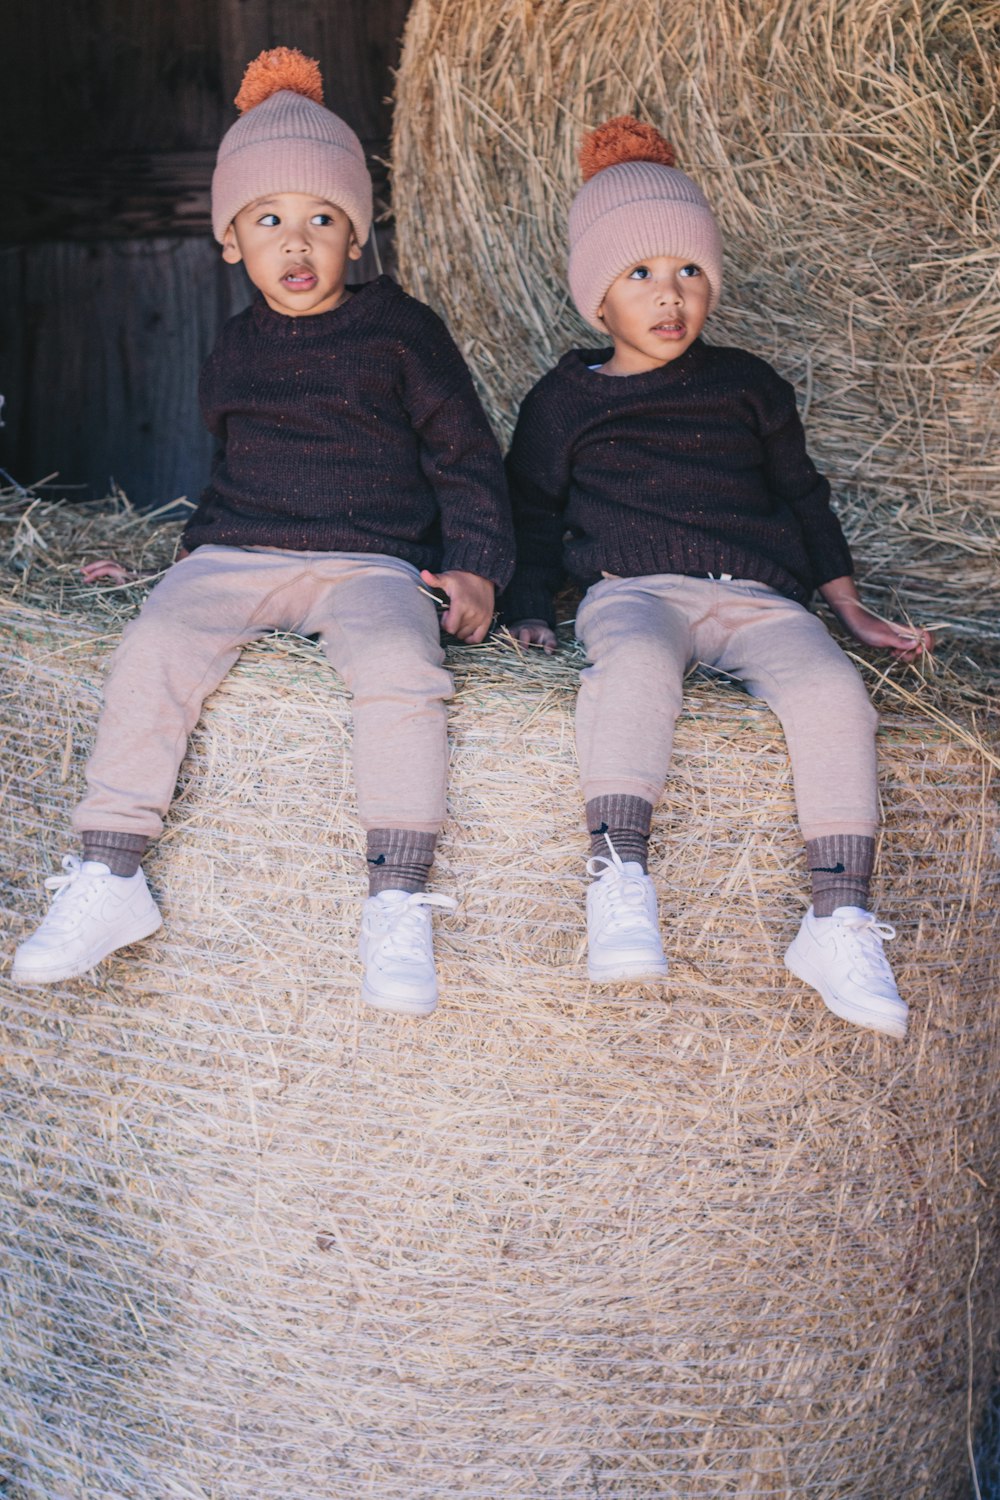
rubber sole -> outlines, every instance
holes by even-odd
[[[874,1030],[898,1040],[905,1039],[907,1032],[907,1020],[905,1016],[894,1018],[870,1009],[854,1005],[829,991],[819,974],[811,965],[789,949],[784,956],[784,963],[787,970],[820,995],[827,1008],[838,1017],[863,1028]]]
[[[437,1006],[437,995],[432,996],[429,1001],[396,997],[386,997],[371,989],[367,983],[362,983],[361,996],[364,1002],[373,1007],[384,1012],[410,1016],[421,1017],[431,1014]]]
[[[23,987],[39,987],[82,977],[89,973],[105,958],[117,951],[140,941],[152,935],[163,926],[162,915],[157,911],[154,918],[149,916],[127,928],[123,934],[101,944],[89,952],[85,960],[80,960],[73,964],[62,964],[44,972],[33,968],[26,971],[19,968],[16,955],[12,969],[12,981]]]
[[[600,969],[595,968],[588,963],[588,978],[593,983],[603,983],[627,981],[647,981],[662,980],[668,977],[669,964],[664,960],[661,966],[654,966],[648,963],[617,966]]]

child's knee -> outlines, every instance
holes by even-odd
[[[633,630],[615,629],[597,640],[590,638],[585,643],[588,655],[588,665],[583,674],[584,678],[608,680],[625,691],[634,691],[640,698],[653,689],[658,695],[673,694],[680,700],[682,693],[684,663],[671,641],[660,636],[638,634]]]
[[[878,716],[862,678],[852,663],[841,653],[842,660],[834,671],[825,674],[815,683],[815,698],[825,716],[836,724],[848,724],[857,732],[875,733],[878,723]]]
[[[447,699],[453,695],[453,681],[443,665],[443,650],[408,635],[389,631],[374,633],[353,644],[349,661],[342,667],[342,676],[355,697],[376,696],[393,696]]]

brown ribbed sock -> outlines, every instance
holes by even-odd
[[[622,861],[639,863],[644,873],[647,869],[648,845],[653,807],[651,803],[637,796],[625,794],[612,794],[591,799],[586,804],[587,827],[590,834],[590,855],[608,857],[608,837]]]
[[[390,828],[369,830],[367,834],[367,856],[370,896],[389,889],[417,892],[425,889],[433,860],[437,834]]]
[[[104,863],[113,875],[127,877],[134,875],[139,868],[142,857],[150,842],[149,837],[105,830],[91,830],[82,832],[83,860]]]
[[[853,905],[868,910],[870,881],[874,863],[875,842],[873,838],[855,835],[836,835],[806,841],[805,847],[812,883],[813,906],[816,916],[830,916],[837,907]]]

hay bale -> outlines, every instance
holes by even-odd
[[[613,114],[635,111],[664,129],[717,211],[726,245],[726,289],[708,336],[751,348],[774,363],[803,397],[811,449],[830,479],[864,570],[875,584],[900,586],[907,608],[946,622],[957,638],[1000,637],[995,601],[1000,577],[1000,501],[994,446],[1000,423],[1000,254],[995,231],[1000,215],[1000,14],[994,0],[954,8],[899,0],[813,0],[806,5],[766,0],[595,0],[586,4],[556,0],[414,0],[396,89],[393,201],[403,282],[443,313],[470,359],[496,426],[506,436],[521,395],[569,346],[597,340],[569,304],[565,281],[565,222],[579,173],[573,153],[584,130]]]
[[[583,979],[583,880],[571,716],[579,660],[568,649],[550,662],[497,645],[456,651],[451,813],[435,879],[464,903],[438,925],[443,1005],[425,1023],[380,1015],[360,1005],[354,939],[363,887],[349,766],[350,702],[314,646],[283,636],[249,652],[212,701],[182,774],[182,790],[148,869],[167,918],[162,934],[107,964],[101,981],[23,992],[3,978],[0,1185],[0,1442],[9,1500],[216,1496],[218,1500],[435,1499],[856,1496],[871,1500],[958,1494],[969,1422],[980,1407],[997,1339],[998,879],[998,817],[988,752],[922,712],[885,696],[880,744],[886,823],[879,904],[899,925],[897,971],[914,1009],[911,1039],[902,1047],[839,1022],[779,964],[804,898],[785,745],[769,712],[727,685],[692,679],[652,848],[673,970],[666,991],[599,991]],[[5,668],[1,822],[4,930],[17,939],[38,913],[39,884],[61,852],[116,627],[8,599],[0,601]]]

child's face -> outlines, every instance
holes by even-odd
[[[700,335],[707,317],[711,286],[701,267],[677,257],[656,256],[634,264],[619,275],[608,290],[598,312],[615,345],[614,357],[604,368],[607,373],[622,375],[643,373],[665,365],[681,356]]]
[[[272,310],[294,317],[319,314],[335,308],[344,298],[348,261],[360,259],[361,252],[351,223],[344,210],[323,199],[295,192],[270,195],[252,202],[239,212],[223,238],[223,258],[232,265],[242,261],[249,276]]]

